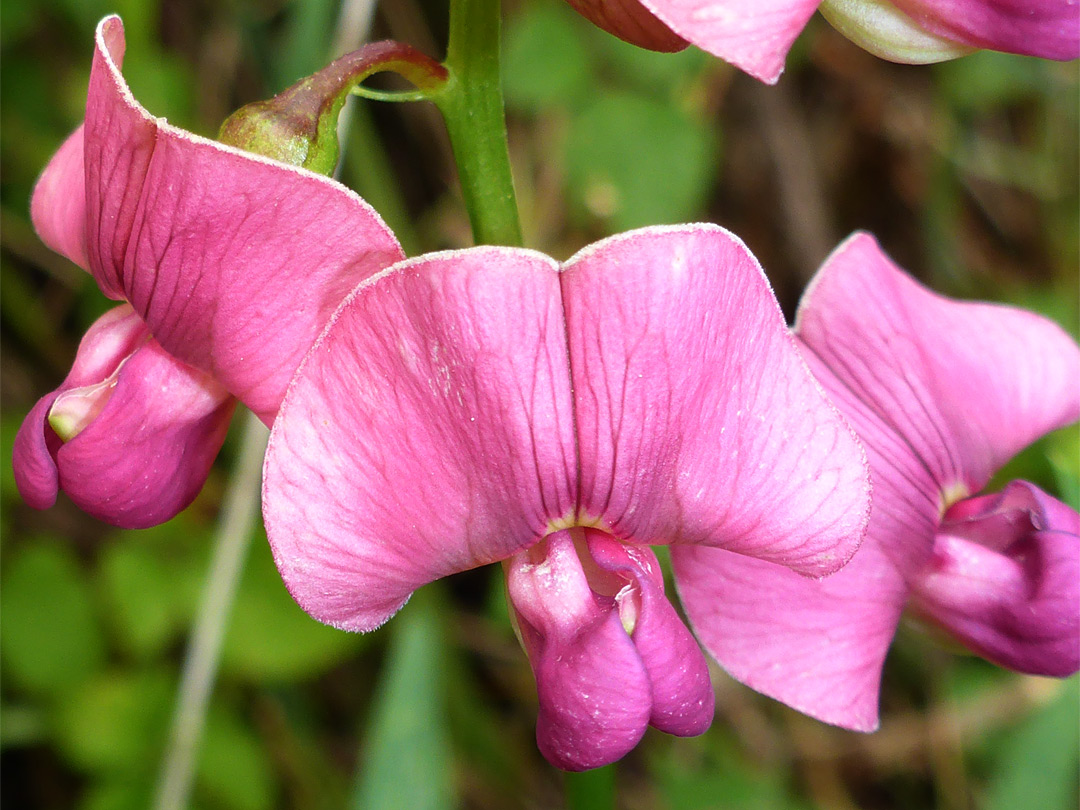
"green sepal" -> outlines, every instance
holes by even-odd
[[[298,82],[272,99],[249,104],[234,112],[222,125],[218,138],[222,143],[325,175],[333,174],[339,155],[337,123],[340,112],[353,87],[374,73],[389,71],[397,72],[413,84],[422,99],[436,95],[447,81],[447,71],[442,65],[407,45],[390,41],[369,44],[336,60],[318,72]]]

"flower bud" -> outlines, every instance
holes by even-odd
[[[446,82],[447,72],[441,65],[407,45],[388,41],[369,44],[336,60],[315,74],[301,80],[272,99],[251,103],[234,112],[222,125],[218,138],[223,143],[325,175],[333,174],[339,156],[337,129],[338,117],[352,88],[374,73],[393,70],[408,79],[423,93],[434,93]]]

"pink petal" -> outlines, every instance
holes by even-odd
[[[1069,0],[895,0],[897,6],[930,32],[977,47],[1060,60],[1070,60],[1080,57],[1080,7]]]
[[[94,384],[114,374],[121,362],[147,340],[148,334],[140,318],[126,304],[106,312],[92,325],[82,339],[72,369],[59,388],[39,400],[23,422],[16,436],[13,449],[13,467],[17,486],[23,499],[33,508],[46,509],[53,505],[59,488],[59,481],[53,454],[60,445],[60,440],[46,425],[48,414],[56,398],[64,391]]]
[[[451,573],[507,558],[548,533],[551,523],[573,513],[575,464],[572,409],[565,335],[555,262],[537,253],[506,248],[482,248],[432,255],[398,265],[359,288],[336,315],[291,386],[271,435],[264,476],[264,517],[279,569],[297,602],[318,619],[343,628],[368,631],[388,619],[418,586]]]
[[[880,444],[868,446],[873,498],[864,543],[843,569],[821,580],[804,579],[780,567],[738,555],[678,547],[672,548],[672,559],[681,598],[691,624],[702,644],[734,678],[819,720],[856,730],[869,731],[877,727],[881,670],[910,590],[904,577],[922,566],[929,555],[937,522],[937,499],[926,470],[911,453]],[[864,405],[809,351],[806,359],[826,390],[842,394],[835,399],[857,429],[866,423]]]
[[[107,313],[92,326],[81,344],[72,371],[58,390],[41,399],[17,433],[13,457],[17,483],[26,502],[37,509],[53,505],[58,489],[63,489],[80,508],[97,518],[124,528],[142,528],[166,521],[187,506],[199,492],[224,439],[235,401],[206,375],[175,360],[151,339],[140,319],[126,304]],[[81,397],[92,400],[64,442],[47,423],[51,409],[79,407],[64,400]]]
[[[631,638],[644,665],[651,686],[652,704],[649,723],[662,731],[680,736],[696,736],[708,729],[714,714],[714,696],[706,662],[697,644],[664,594],[662,573],[655,555],[648,547],[627,546],[596,530],[585,529],[590,556],[602,569],[616,574],[628,584],[615,599],[639,599]]]
[[[593,23],[611,34],[640,47],[656,51],[671,52],[685,48],[688,43],[672,31],[638,0],[568,0],[569,4]]]
[[[83,154],[84,128],[81,124],[65,141],[46,167],[36,183],[31,201],[31,216],[35,229],[46,245],[85,269],[89,268],[86,233],[87,217]]]
[[[562,277],[576,409],[581,478],[578,523],[597,526],[636,544],[694,543],[727,548],[819,575],[835,571],[851,556],[861,539],[868,510],[867,472],[860,445],[806,369],[758,263],[738,239],[716,226],[646,228],[597,243],[570,260]]]
[[[54,505],[59,487],[58,475],[53,455],[60,442],[51,431],[45,430],[48,413],[58,392],[54,391],[37,402],[22,423],[16,435],[13,446],[12,463],[16,485],[21,496],[28,505],[36,509],[46,509]]]
[[[400,248],[377,214],[355,194],[332,180],[195,136],[149,115],[132,97],[119,70],[124,48],[123,27],[118,17],[108,17],[99,25],[88,99],[85,137],[90,267],[106,295],[126,298],[144,318],[156,340],[176,357],[211,374],[265,420],[272,418],[296,367],[339,303],[357,283],[402,257]]]
[[[537,682],[539,705],[537,741],[542,753],[553,765],[568,770],[582,770],[601,766],[619,759],[638,743],[649,721],[652,695],[647,671],[615,608],[599,603],[587,579],[569,531],[560,531],[514,557],[507,565],[507,590]]]
[[[950,510],[935,541],[933,558],[920,574],[913,598],[913,608],[981,655],[1004,666],[1029,673],[1066,677],[1080,669],[1080,515],[1026,482],[1013,482],[1001,494],[962,501]]]
[[[821,0],[642,0],[642,5],[651,11],[675,33],[700,48],[732,64],[766,83],[774,84],[783,71],[785,58],[792,44],[816,9]]]
[[[908,591],[894,566],[868,538],[843,569],[821,580],[807,579],[782,566],[718,549],[688,546],[672,547],[671,554],[680,599],[699,641],[730,675],[752,688],[820,720],[854,730],[871,731],[878,726],[878,697],[883,663],[896,629]]]
[[[882,478],[894,478],[896,492],[907,492],[912,506],[935,520],[949,503],[983,488],[993,473],[1009,458],[1041,435],[1080,418],[1080,348],[1059,326],[1033,313],[999,305],[953,301],[929,291],[893,264],[868,234],[856,234],[840,246],[826,262],[803,297],[795,330],[818,362],[833,373],[818,376],[867,447],[876,490]]]

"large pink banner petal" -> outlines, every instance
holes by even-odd
[[[1033,313],[1001,305],[953,301],[926,289],[891,262],[870,235],[856,233],[830,256],[804,295],[797,317],[796,332],[811,354],[832,373],[819,374],[823,384],[855,428],[869,452],[875,488],[883,477],[893,478],[896,491],[908,490],[925,502],[921,510],[936,519],[951,502],[982,489],[1002,463],[1037,438],[1080,417],[1080,346],[1056,324]]]
[[[88,99],[85,135],[90,269],[107,295],[126,298],[146,321],[156,340],[175,356],[213,375],[265,420],[270,421],[297,366],[337,306],[357,283],[403,257],[397,242],[375,212],[355,194],[330,179],[192,135],[148,114],[132,97],[119,70],[123,52],[123,29],[119,19],[111,16],[100,23]]]
[[[551,523],[573,513],[575,464],[572,409],[557,263],[541,254],[516,249],[480,248],[428,256],[398,265],[357,290],[310,353],[288,393],[272,433],[265,467],[264,516],[278,567],[297,602],[320,620],[351,630],[370,630],[388,619],[419,585],[458,571],[507,558],[551,531]]]
[[[861,446],[806,368],[760,266],[739,239],[715,225],[646,228],[597,243],[570,260],[562,274],[581,463],[580,523],[597,526],[638,544],[692,543],[721,547],[775,561],[812,575],[830,574],[846,562],[861,540],[869,508],[867,472]]]

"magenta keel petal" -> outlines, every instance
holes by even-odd
[[[176,360],[151,340],[129,357],[118,372],[114,390],[95,418],[82,431],[55,451],[61,487],[84,512],[123,528],[143,528],[164,522],[186,508],[200,491],[223,442],[236,401],[206,375]]]
[[[663,579],[655,554],[647,547],[623,545],[600,531],[585,529],[589,553],[602,569],[619,575],[626,584],[616,597],[625,628],[628,622],[619,597],[635,600],[631,638],[646,670],[652,693],[652,707],[648,723],[663,731],[680,736],[692,736],[703,733],[710,726],[714,711],[714,696],[706,662],[697,644],[664,594]]]
[[[60,485],[54,455],[61,442],[48,424],[49,413],[57,397],[69,390],[96,384],[114,375],[122,362],[149,338],[146,329],[139,317],[125,304],[107,312],[92,325],[82,339],[71,370],[59,388],[39,400],[22,423],[15,439],[12,460],[16,483],[22,497],[33,508],[44,509],[53,505]]]
[[[935,540],[933,558],[919,574],[913,595],[913,607],[918,613],[988,659],[1016,670],[1044,675],[1067,676],[1080,669],[1080,515],[1026,482],[1014,482],[1000,495],[971,499],[973,504],[958,503],[948,514]]]
[[[47,415],[58,392],[53,392],[38,401],[21,424],[13,444],[12,461],[15,483],[22,498],[30,506],[36,509],[46,509],[54,505],[59,489],[59,480],[53,453],[59,441],[52,432],[47,429]]]
[[[235,401],[204,374],[175,360],[151,339],[141,319],[126,304],[107,313],[94,324],[84,337],[71,372],[58,390],[39,401],[24,422],[16,438],[13,461],[18,485],[26,502],[37,509],[51,506],[59,489],[63,489],[81,509],[100,519],[125,528],[141,528],[166,521],[187,506],[200,490],[223,441]]]
[[[542,753],[554,765],[571,771],[602,766],[622,757],[639,742],[649,721],[653,696],[647,672],[611,596],[596,595],[591,588],[573,539],[582,530],[560,531],[511,559],[507,565],[507,590],[536,679],[540,708],[537,724],[537,741]]]
[[[685,737],[706,731],[713,715],[713,696],[706,663],[696,644],[663,595],[662,576],[655,555],[645,547],[628,547],[599,530],[578,528],[556,532],[506,562],[508,597],[536,677],[540,707],[536,736],[542,752],[555,765],[572,771],[595,767],[617,760],[637,744],[647,724]]]

